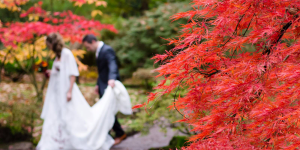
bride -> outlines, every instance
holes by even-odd
[[[132,113],[130,99],[128,94],[121,82],[116,81],[114,89],[109,86],[106,90],[102,98],[95,105],[91,107],[86,101],[75,82],[75,79],[79,74],[75,59],[71,51],[64,47],[64,42],[61,36],[57,33],[52,33],[46,37],[46,43],[48,48],[53,50],[56,56],[50,74],[50,78],[42,112],[41,117],[44,121],[43,126],[42,135],[37,147],[38,150],[78,149],[95,150],[108,150],[114,143],[113,138],[108,134],[114,123],[115,115],[119,110],[121,113],[128,115]]]

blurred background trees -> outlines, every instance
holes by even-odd
[[[175,22],[167,21],[165,20],[169,20],[171,16],[177,12],[184,12],[192,8],[185,3],[178,2],[176,3],[167,3],[159,5],[158,7],[144,12],[143,16],[134,17],[124,20],[117,36],[112,39],[105,39],[105,36],[103,34],[103,39],[109,44],[116,49],[117,54],[121,65],[121,69],[120,72],[123,77],[130,77],[134,71],[135,71],[139,68],[153,68],[153,62],[151,59],[154,55],[158,54],[162,54],[165,50],[170,49],[174,46],[172,45],[167,45],[165,38],[177,37],[180,25],[187,21],[183,19]]]
[[[8,0],[0,1],[0,30],[1,34],[0,49],[0,147],[1,150],[1,143],[12,142],[22,140],[29,140],[34,143],[38,141],[41,129],[42,120],[39,119],[42,103],[36,103],[37,93],[33,91],[39,91],[39,98],[40,100],[46,90],[38,87],[46,87],[46,80],[41,72],[44,68],[51,68],[53,59],[53,55],[47,60],[48,52],[43,42],[43,36],[56,30],[60,30],[63,34],[65,38],[67,46],[72,49],[83,49],[80,44],[80,38],[86,33],[93,33],[97,34],[98,38],[113,47],[117,55],[123,82],[126,86],[132,99],[132,105],[146,102],[148,94],[160,79],[156,79],[152,57],[157,54],[163,54],[165,50],[173,48],[173,45],[168,45],[165,39],[177,36],[182,24],[188,21],[184,19],[171,23],[170,18],[173,14],[186,11],[193,8],[189,5],[190,0],[83,0],[82,2],[77,0],[17,0],[12,3]],[[174,122],[182,117],[176,111],[170,111],[167,107],[172,104],[172,95],[163,97],[170,101],[160,101],[156,102],[148,113],[141,109],[136,109],[134,115],[130,117],[121,116],[119,120],[124,124],[127,131],[132,133],[139,132],[147,133],[154,124],[160,125],[162,129],[171,128],[179,129],[184,132],[188,132],[185,124]],[[90,104],[93,105],[97,96],[93,94],[93,88],[96,82],[97,72],[95,65],[95,54],[90,52],[84,53],[81,51],[73,51],[74,55],[83,57],[78,57],[79,66],[87,65],[89,69],[80,71],[80,89]],[[88,21],[92,24],[85,24],[88,29],[84,31],[73,31],[62,25],[68,23],[59,21],[65,17],[77,23]],[[71,14],[60,17],[65,12],[72,12]],[[36,45],[40,46],[36,49],[32,48]],[[84,19],[78,19],[78,17],[84,17]],[[94,22],[96,27],[91,26]],[[15,40],[19,38],[24,38],[21,40]],[[18,31],[23,28],[22,32]]]

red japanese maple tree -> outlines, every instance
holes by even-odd
[[[176,44],[175,48],[153,58],[162,65],[156,70],[165,78],[156,88],[161,92],[150,93],[149,102],[162,95],[174,92],[179,88],[187,88],[189,92],[176,99],[174,105],[184,116],[182,121],[191,125],[196,134],[190,138],[191,144],[185,149],[294,149],[300,146],[300,124],[299,120],[300,112],[300,43],[299,39],[300,31],[299,15],[300,1],[296,0],[220,0],[193,0],[194,10],[173,15],[174,20],[189,17],[189,22],[183,26],[182,33],[177,39],[170,39],[170,44]]]
[[[13,43],[23,43],[32,40],[37,36],[47,35],[52,32],[58,32],[66,38],[70,39],[71,42],[80,42],[83,36],[89,33],[99,34],[96,32],[105,29],[109,30],[113,32],[117,32],[113,25],[107,24],[102,24],[98,21],[94,20],[89,20],[82,16],[75,15],[70,11],[49,13],[41,8],[42,2],[39,2],[37,5],[30,8],[25,12],[20,15],[20,17],[25,17],[34,18],[32,21],[26,22],[7,23],[4,27],[0,28],[0,34],[3,34],[0,38],[1,42],[3,42],[5,46],[14,45]],[[44,21],[38,21],[42,19]]]

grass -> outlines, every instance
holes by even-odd
[[[83,86],[95,87],[96,85],[96,83],[82,83],[78,85]]]

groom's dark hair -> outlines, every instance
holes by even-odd
[[[89,35],[84,36],[83,40],[82,38],[82,43],[87,42],[91,44],[93,40],[94,41],[98,41],[95,35],[91,34],[87,34]]]

